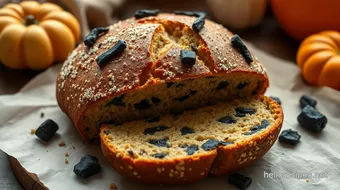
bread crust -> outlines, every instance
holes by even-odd
[[[108,33],[101,36],[91,48],[86,47],[83,43],[78,46],[65,62],[57,79],[56,94],[58,103],[62,111],[66,113],[80,133],[84,140],[88,140],[82,121],[85,114],[86,110],[98,102],[116,97],[128,92],[143,90],[148,85],[153,85],[168,82],[176,82],[187,79],[209,76],[228,75],[229,73],[242,72],[251,75],[258,75],[263,79],[263,83],[258,93],[263,94],[268,86],[268,78],[263,67],[255,56],[253,63],[248,64],[242,56],[231,44],[230,40],[233,34],[222,26],[211,21],[207,20],[205,25],[198,35],[207,47],[201,51],[208,55],[207,60],[204,64],[197,64],[190,70],[184,69],[179,58],[179,46],[172,47],[166,54],[177,55],[169,58],[169,56],[162,56],[157,60],[153,60],[152,52],[150,49],[154,42],[153,38],[161,27],[160,21],[166,21],[175,26],[179,25],[189,27],[191,31],[191,25],[198,18],[171,14],[160,14],[155,17],[150,17],[138,20],[131,18],[112,25]],[[121,39],[125,40],[128,47],[118,58],[111,61],[102,67],[98,66],[95,59],[114,45],[116,41]],[[170,67],[165,67],[166,64],[178,68],[176,72]],[[163,74],[171,71],[174,74],[170,76]]]
[[[208,174],[217,175],[228,174],[249,166],[264,155],[272,146],[275,142],[281,129],[283,120],[283,112],[279,104],[267,97],[261,96],[268,104],[271,108],[273,114],[277,117],[276,122],[270,125],[266,130],[252,136],[242,142],[227,146],[218,146],[218,148],[207,152],[203,155],[198,155],[188,156],[182,159],[166,160],[160,160],[156,159],[148,160],[133,159],[133,158],[125,154],[125,156],[117,154],[116,149],[110,144],[110,140],[104,133],[104,129],[101,130],[101,146],[103,154],[114,169],[123,176],[127,176],[131,180],[141,183],[156,184],[181,184],[190,183],[205,178]]]

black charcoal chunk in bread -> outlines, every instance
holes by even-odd
[[[134,106],[136,109],[143,110],[150,108],[152,105],[152,104],[149,100],[145,99],[141,100],[138,104],[137,102]]]
[[[237,122],[238,121],[231,116],[226,116],[224,117],[223,117],[217,120],[218,122],[226,124],[232,124]]]
[[[221,81],[216,88],[218,90],[223,90],[227,88],[229,84],[229,82],[227,81]]]
[[[129,156],[133,157],[134,156],[134,152],[132,150],[128,150],[128,152]]]
[[[242,107],[238,107],[236,108],[235,109],[236,113],[236,117],[245,117],[247,114],[252,115],[256,113],[256,109],[252,108]]]
[[[177,83],[179,84],[176,84],[176,88],[184,87],[185,85],[181,83]]]
[[[174,100],[181,102],[182,102],[188,99],[197,93],[198,92],[194,90],[190,90],[188,94],[178,98],[174,98]]]
[[[247,82],[242,82],[237,85],[237,89],[242,90],[240,89],[244,89],[247,85],[248,86],[249,83]]]
[[[169,88],[175,83],[173,82],[166,82],[167,89],[168,88]]]
[[[124,99],[124,95],[121,95],[121,96],[113,98],[113,99],[104,106],[108,107],[114,105],[119,106],[123,106],[125,107]]]
[[[152,103],[157,104],[161,102],[161,100],[160,99],[156,97],[152,97],[151,99]]]
[[[251,128],[249,132],[244,133],[244,135],[252,135],[268,127],[270,124],[268,120],[264,119],[261,123],[260,125],[257,125]]]
[[[99,125],[104,125],[104,124],[108,125],[112,125],[119,126],[123,124],[124,123],[116,123],[112,120],[108,120],[108,121],[103,122]]]
[[[157,126],[149,128],[144,129],[144,135],[153,135],[157,132],[159,132],[167,130],[169,127],[167,126],[159,125],[161,126]]]
[[[170,145],[167,143],[169,139],[167,138],[163,138],[161,139],[151,139],[148,141],[149,143],[159,147],[165,147],[170,148]]]
[[[100,172],[101,171],[101,167],[98,161],[98,158],[95,157],[90,155],[85,155],[87,156],[82,157],[79,163],[78,163],[74,166],[74,170],[73,170],[75,174],[83,178],[87,178]]]
[[[148,123],[158,122],[160,120],[160,116],[154,116],[156,117],[147,118],[145,121]]]
[[[161,159],[165,158],[167,155],[166,153],[158,153],[151,155],[156,158]]]
[[[201,148],[206,151],[209,151],[215,149],[216,147],[220,145],[225,146],[231,144],[232,144],[232,142],[228,142],[220,141],[214,139],[210,139],[207,141],[203,144],[202,144]]]
[[[196,132],[191,128],[188,127],[184,127],[180,130],[181,132],[182,137],[184,135],[190,134],[194,134]]]
[[[193,155],[196,151],[200,150],[199,149],[198,145],[191,145],[187,147],[186,151],[188,155]]]

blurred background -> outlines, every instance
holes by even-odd
[[[283,59],[294,61],[299,42],[290,37],[281,29],[279,24],[274,16],[268,0],[175,0],[169,0],[165,1],[155,0],[49,0],[48,2],[56,3],[66,10],[74,14],[81,24],[82,36],[86,35],[91,28],[102,26],[106,26],[119,20],[134,16],[134,12],[139,9],[159,9],[163,12],[172,12],[175,10],[188,10],[203,11],[207,12],[209,19],[223,24],[231,31],[238,34],[247,41],[252,43],[257,47],[273,55]],[[0,89],[6,89],[6,93],[13,93],[19,90],[21,86],[25,84],[30,79],[36,75],[39,71],[24,70],[24,71],[10,70],[1,65],[0,72]],[[2,7],[7,3],[19,3],[19,0],[0,0],[0,7]],[[15,80],[11,80],[14,76],[19,76]]]
[[[205,11],[209,19],[222,24],[234,33],[238,34],[245,40],[251,43],[260,49],[280,59],[284,59],[295,63],[297,51],[301,42],[307,37],[316,33],[327,30],[331,30],[340,31],[340,13],[337,9],[340,5],[340,0],[230,0],[128,0],[39,0],[40,3],[48,2],[53,3],[61,7],[64,11],[71,12],[80,23],[81,37],[84,37],[92,28],[109,25],[123,19],[129,18],[134,16],[134,12],[139,9],[160,9],[161,12],[172,12],[175,10],[182,10]],[[0,64],[0,89],[7,89],[2,93],[13,93],[17,91],[29,80],[42,71],[33,71],[37,69],[16,70],[8,69]],[[23,2],[20,0],[0,0],[0,7],[4,7],[9,3],[18,3]],[[2,16],[7,14],[1,8],[0,13],[0,21]],[[64,60],[53,60],[56,62],[61,62]],[[13,80],[13,76],[19,76]]]

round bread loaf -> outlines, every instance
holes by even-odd
[[[105,125],[101,128],[100,134],[102,151],[109,162],[116,171],[132,180],[143,183],[162,184],[173,184],[190,183],[203,178],[209,174],[218,175],[227,174],[249,166],[264,155],[275,142],[282,126],[283,118],[283,112],[278,103],[264,96],[256,96],[244,99],[238,99],[226,102],[220,102],[211,106],[207,106],[194,110],[189,110],[177,115],[166,115],[145,120],[128,122],[121,126]]]
[[[189,108],[201,107],[218,101],[250,96],[256,94],[263,94],[268,86],[268,79],[264,68],[252,54],[253,61],[248,63],[239,50],[232,45],[231,39],[234,35],[222,26],[206,19],[205,24],[200,32],[195,32],[191,27],[197,18],[193,17],[170,14],[161,14],[157,16],[138,19],[132,18],[110,26],[108,32],[101,35],[90,48],[82,43],[75,49],[65,62],[57,79],[57,98],[59,106],[69,117],[84,139],[89,141],[98,138],[100,124],[120,124],[127,121],[136,120],[172,112],[180,112]],[[113,47],[120,39],[126,43],[126,49],[120,54],[114,57],[104,64],[98,65],[97,61],[98,57]],[[182,50],[196,51],[196,64],[184,64],[180,55]]]

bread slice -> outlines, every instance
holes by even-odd
[[[231,43],[231,39],[234,35],[224,27],[206,19],[203,29],[197,34],[191,27],[198,17],[193,17],[170,14],[159,14],[158,16],[144,18],[137,20],[133,18],[119,22],[109,27],[109,31],[101,36],[92,47],[86,47],[83,43],[78,46],[65,62],[57,79],[57,98],[59,106],[69,117],[82,136],[84,140],[98,139],[99,127],[102,123],[113,123],[117,124],[129,121],[171,112],[184,111],[185,109],[203,106],[215,101],[232,99],[259,94],[263,94],[268,86],[268,80],[265,70],[255,56],[251,55],[253,62],[248,63],[236,47]],[[118,40],[124,40],[127,47],[123,53],[101,66],[97,65],[96,58],[115,45]],[[196,51],[196,63],[192,65],[182,64],[180,55],[182,50]]]
[[[281,107],[274,101],[264,96],[256,96],[245,99],[240,99],[227,102],[221,102],[214,105],[203,107],[196,110],[189,110],[179,114],[172,114],[126,123],[122,125],[102,125],[100,134],[102,151],[114,169],[122,175],[138,182],[158,184],[174,184],[189,183],[206,177],[209,173],[216,175],[226,174],[247,166],[265,154],[276,140],[281,128],[283,120],[283,113]]]

